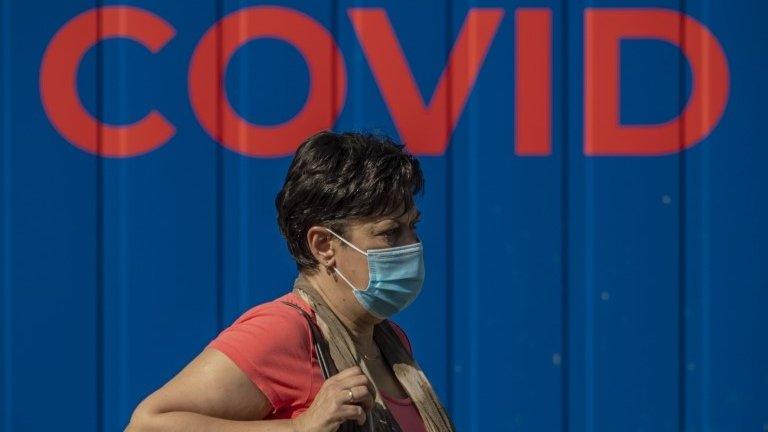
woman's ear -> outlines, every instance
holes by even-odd
[[[307,241],[311,252],[319,264],[329,269],[335,265],[335,252],[331,245],[332,234],[322,227],[318,226],[312,226],[307,232]]]

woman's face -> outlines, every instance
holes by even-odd
[[[345,232],[341,236],[361,250],[379,249],[412,244],[420,241],[416,229],[416,225],[420,217],[420,211],[414,206],[401,216],[402,208],[390,215],[360,220],[349,221]],[[331,265],[336,265],[355,287],[363,290],[367,287],[369,279],[367,257],[326,231],[331,243],[329,247],[333,249],[333,261]]]

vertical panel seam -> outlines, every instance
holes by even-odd
[[[10,53],[10,1],[3,1],[1,10],[2,16],[2,26],[0,30],[2,34],[0,51],[2,68],[0,82],[2,86],[2,98],[0,110],[0,121],[2,133],[2,216],[2,231],[3,235],[2,248],[2,309],[3,314],[2,345],[2,389],[0,396],[4,414],[0,430],[10,432],[12,423],[12,354],[12,340],[11,275],[11,242],[10,238],[11,214],[11,199],[10,150],[11,140],[10,127],[12,123],[9,118],[12,112],[10,108],[10,82],[11,78],[9,57]]]
[[[104,337],[104,214],[103,159],[102,155],[103,127],[99,122],[96,132],[97,153],[95,157],[96,167],[96,303],[96,341],[97,359],[96,366],[97,370],[96,379],[96,411],[97,417],[96,430],[100,432],[104,431],[104,423],[105,419],[103,398],[104,394],[104,352],[105,346]],[[104,114],[103,105],[104,87],[103,76],[103,46],[100,41],[103,33],[102,24],[102,12],[103,0],[96,0],[95,5],[97,9],[96,33],[96,106],[97,118],[102,119]]]
[[[685,262],[686,258],[685,247],[686,238],[685,233],[686,226],[685,221],[686,214],[685,210],[686,192],[685,174],[686,176],[685,163],[686,157],[684,145],[685,141],[685,118],[681,115],[678,133],[678,204],[678,271],[679,275],[678,298],[678,363],[677,367],[678,379],[678,432],[684,432],[686,428],[686,334],[685,317],[686,287]],[[678,91],[680,104],[685,100],[685,59],[683,55],[679,55],[678,65],[679,73]],[[686,0],[680,0],[679,31],[680,45],[684,50],[686,46],[685,29],[685,22]]]
[[[569,231],[569,179],[570,173],[568,169],[569,160],[568,119],[568,88],[567,84],[569,66],[567,25],[553,26],[553,30],[557,28],[561,29],[561,42],[562,58],[560,86],[562,108],[560,119],[562,123],[561,134],[561,230],[562,236],[561,259],[561,362],[561,430],[565,432],[569,431],[570,414],[569,409],[569,391],[570,387],[569,364],[569,345],[570,341],[569,332],[569,280],[568,276],[569,266],[569,249],[570,245],[568,241]],[[567,0],[562,0],[561,5],[561,20],[565,23],[568,17],[568,11]],[[554,50],[554,43],[550,49]],[[554,63],[550,66],[554,68]]]
[[[216,332],[222,331],[224,318],[224,234],[223,219],[224,215],[223,160],[222,146],[214,142],[216,194],[216,224],[215,228],[216,244],[216,273],[215,278],[216,306]],[[223,72],[221,68],[223,35],[222,24],[216,27],[216,62],[214,66],[216,83],[217,101],[220,101],[223,84],[222,78]],[[221,104],[217,104],[216,110],[218,134],[214,141],[220,142],[223,134],[222,109]],[[215,0],[214,6],[215,10],[216,22],[220,23],[223,16],[223,7],[222,0]]]
[[[454,359],[453,353],[454,345],[453,340],[454,336],[453,303],[454,276],[453,267],[453,239],[451,235],[454,223],[453,212],[453,180],[452,151],[448,150],[446,154],[445,164],[446,168],[446,188],[445,192],[446,206],[445,236],[446,242],[446,305],[447,328],[446,343],[446,401],[446,409],[451,416],[453,412],[453,397],[454,390],[453,381]],[[445,115],[447,128],[446,129],[446,143],[449,149],[453,147],[451,142],[452,130],[448,130],[451,125],[452,99],[452,69],[448,68],[446,75],[447,90],[446,95],[447,99]],[[445,22],[445,43],[444,48],[446,55],[446,61],[449,61],[452,29],[453,25],[453,0],[446,0],[445,9],[446,13]]]
[[[594,159],[590,157],[584,157],[582,149],[580,156],[583,166],[583,233],[584,252],[583,265],[582,287],[584,314],[583,330],[584,356],[584,406],[583,410],[584,422],[584,431],[590,432],[594,430],[596,406],[595,389],[595,357],[594,353],[595,325],[593,294],[594,274],[594,174]],[[582,99],[580,108],[583,117],[586,111],[585,100],[587,95],[584,83],[586,73],[587,61],[583,58],[587,51],[586,22],[586,16],[582,15],[581,19],[577,19],[581,24],[579,35],[582,43],[582,64],[580,69],[582,74],[580,85]],[[581,139],[586,140],[584,125],[582,125]]]
[[[331,93],[329,111],[329,121],[330,129],[334,129],[337,118],[334,118],[335,111],[335,107],[337,103],[338,80],[337,59],[338,54],[336,48],[333,44],[338,44],[339,39],[338,18],[338,0],[331,0],[330,23],[330,30],[333,43],[329,48],[330,52],[331,82]],[[341,111],[339,115],[340,118]]]

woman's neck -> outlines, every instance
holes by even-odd
[[[366,354],[371,354],[375,351],[373,340],[373,329],[377,321],[361,307],[351,292],[345,292],[344,287],[337,286],[333,278],[319,272],[317,274],[311,275],[303,275],[307,280],[323,298],[324,301],[346,328],[348,329],[353,340]]]

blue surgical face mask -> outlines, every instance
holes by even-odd
[[[335,266],[334,270],[353,290],[353,294],[361,305],[373,315],[381,319],[391,316],[407,307],[418,295],[422,288],[425,272],[422,242],[401,246],[363,251],[331,230],[325,228],[332,234],[357,251],[367,256],[369,279],[368,286],[362,289],[355,287]]]

